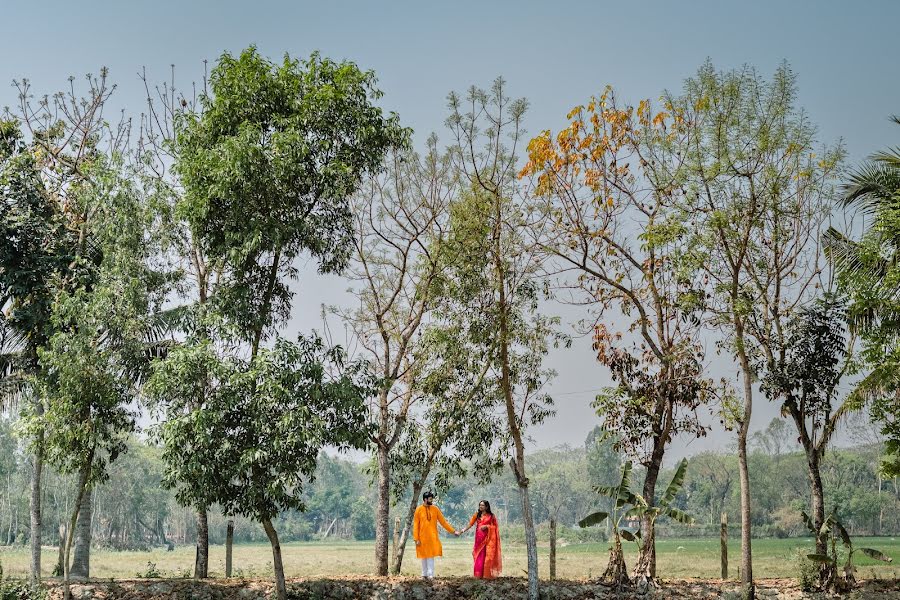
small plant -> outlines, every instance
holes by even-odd
[[[804,522],[811,533],[819,539],[824,540],[830,554],[807,554],[808,559],[820,565],[818,583],[820,589],[842,593],[848,592],[856,583],[853,555],[858,551],[873,559],[885,562],[892,562],[892,558],[887,556],[878,550],[870,548],[854,548],[850,536],[834,512],[827,517],[818,532],[811,519],[805,512],[801,512]],[[846,559],[839,573],[838,550],[838,540],[846,550]]]
[[[642,541],[640,525],[633,531],[621,527],[622,519],[636,518],[641,520],[647,517],[653,526],[659,516],[666,516],[684,524],[693,524],[693,518],[682,511],[671,506],[684,481],[687,467],[687,459],[682,459],[670,483],[656,505],[651,505],[640,495],[630,490],[630,477],[633,465],[629,460],[623,467],[620,483],[612,487],[595,487],[597,494],[615,499],[612,522],[613,536],[609,563],[601,579],[621,587],[632,583],[628,575],[621,544],[621,539],[635,542],[641,555],[645,545],[654,543],[653,537]],[[578,523],[583,528],[603,523],[610,515],[602,510],[587,516]],[[643,586],[652,582],[649,566],[639,563],[636,567],[634,577]],[[651,536],[655,528],[651,526]]]
[[[146,570],[142,572],[138,571],[136,574],[137,578],[153,579],[162,577],[162,573],[157,569],[157,564],[148,560]]]
[[[818,587],[819,583],[818,579],[819,575],[819,568],[817,564],[813,562],[808,558],[807,553],[804,549],[797,549],[797,558],[798,582],[802,591],[807,592],[814,592]]]

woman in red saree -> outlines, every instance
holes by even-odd
[[[478,511],[472,518],[468,526],[462,533],[476,525],[475,541],[473,550],[474,568],[474,577],[479,578],[484,578],[488,579],[500,576],[502,569],[502,562],[501,547],[498,523],[496,517],[491,511],[490,503],[484,500],[479,503]]]

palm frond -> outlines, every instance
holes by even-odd
[[[663,512],[665,515],[682,524],[689,525],[694,524],[695,520],[692,516],[679,509],[672,507],[666,507]]]
[[[597,511],[580,520],[578,523],[579,527],[584,528],[589,527],[600,524],[608,518],[608,513],[601,511]]]
[[[688,462],[686,458],[683,458],[680,462],[670,483],[664,492],[658,503],[659,506],[665,508],[673,501],[683,485],[685,479]]]
[[[843,187],[843,195],[842,202],[845,207],[853,206],[869,214],[876,214],[888,208],[896,206],[897,201],[895,195],[900,186],[900,169],[884,162],[869,161],[851,172],[847,182]]]
[[[859,551],[863,552],[867,556],[875,560],[886,562],[892,562],[893,559],[880,551],[870,548],[859,548]]]

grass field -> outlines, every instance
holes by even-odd
[[[373,542],[285,543],[282,547],[286,576],[291,577],[366,575],[372,574]],[[190,576],[194,558],[193,546],[181,546],[170,552],[160,549],[147,552],[95,551],[91,557],[91,575],[97,578],[133,578],[147,573],[149,561],[164,578]],[[691,539],[657,540],[658,574],[664,578],[719,578],[719,539]],[[755,576],[759,578],[796,577],[797,549],[811,546],[811,539],[757,539],[753,545]],[[607,548],[606,543],[589,543],[558,547],[557,577],[568,579],[581,579],[598,576],[606,566]],[[877,563],[859,553],[855,555],[860,577],[897,578],[900,574],[900,538],[856,538],[857,547],[875,547],[895,559],[891,564]],[[271,572],[271,552],[268,545],[245,545],[235,545],[234,575],[248,577],[268,577]],[[471,575],[471,540],[444,540],[444,558],[439,560],[435,570],[440,578]],[[5,574],[19,577],[27,575],[29,556],[26,548],[0,550],[0,560]],[[504,549],[504,575],[524,575],[526,562],[524,545],[506,545]],[[224,546],[211,546],[210,574],[214,577],[224,574]],[[739,542],[735,541],[729,545],[730,577],[736,577],[739,560]],[[47,547],[44,552],[42,564],[48,576],[57,556],[56,549]],[[404,563],[403,575],[418,575],[418,563],[413,556]],[[540,568],[542,577],[548,576],[547,547],[540,548]],[[629,567],[634,564],[634,551],[625,554]]]

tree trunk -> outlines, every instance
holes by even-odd
[[[643,542],[634,572],[634,580],[645,583],[656,578],[655,527],[655,519],[649,515],[643,515],[641,526],[641,535]],[[655,491],[665,449],[665,440],[655,436],[653,450],[648,464],[643,487],[643,496],[650,506],[656,506]]]
[[[208,521],[206,509],[204,508],[197,511],[197,529],[194,579],[204,579],[208,577],[209,551],[208,528]]]
[[[392,540],[392,549],[391,562],[392,564],[396,562],[397,551],[398,551],[401,528],[401,520],[398,515],[394,520]]]
[[[642,534],[642,543],[640,549],[640,553],[638,562],[634,570],[633,581],[637,584],[641,591],[655,585],[655,573],[651,573],[651,569],[655,562],[655,524],[651,523],[647,530],[648,534]]]
[[[273,565],[275,574],[276,592],[276,596],[277,600],[286,600],[286,586],[280,545],[278,537],[270,519],[263,519],[263,525],[271,545],[273,553]]]
[[[231,577],[232,572],[233,550],[234,518],[229,518],[227,522],[226,535],[225,577],[227,578]]]
[[[808,475],[810,483],[811,497],[811,515],[816,532],[820,531],[825,520],[824,494],[819,465],[819,458],[814,450],[807,451],[808,469]],[[827,554],[827,541],[824,537],[817,534],[815,537],[815,548],[817,554]]]
[[[744,600],[753,600],[755,596],[755,590],[753,582],[751,536],[751,500],[747,443],[752,410],[752,390],[751,369],[744,345],[743,323],[736,317],[735,326],[737,340],[738,356],[743,376],[744,398],[743,414],[740,421],[738,432],[738,448],[741,518],[741,572],[742,592]]]
[[[67,533],[66,540],[63,564],[63,575],[64,579],[63,588],[64,600],[71,600],[71,592],[69,584],[70,580],[70,556],[77,522],[83,500],[88,488],[94,453],[94,449],[91,448],[84,466],[81,471],[79,478],[75,501]]]
[[[805,449],[807,455],[808,473],[811,495],[811,517],[815,531],[815,554],[828,555],[828,544],[827,535],[819,535],[825,520],[824,493],[820,469],[820,456],[810,442]],[[826,564],[819,564],[819,586],[824,590],[832,588],[837,571],[834,566]]]
[[[42,537],[41,484],[44,455],[44,434],[42,428],[36,436],[35,445],[36,450],[33,459],[33,464],[31,486],[30,513],[31,535],[30,543],[31,547],[31,584],[36,587],[41,581],[41,547]],[[38,400],[35,404],[35,412],[39,415],[43,415],[43,406]]]
[[[728,535],[727,526],[727,514],[723,511],[721,514],[720,531],[720,554],[721,578],[723,581],[728,579],[728,552],[727,539]]]
[[[389,546],[389,520],[390,498],[390,464],[389,449],[382,439],[377,445],[378,481],[376,514],[375,521],[375,566],[377,576],[388,576]]]
[[[557,523],[555,518],[550,518],[550,539],[549,562],[549,567],[550,579],[551,581],[556,579],[556,553],[557,531]]]
[[[628,575],[618,529],[614,527],[614,542],[610,554],[608,565],[602,577],[603,582],[614,584],[618,590],[630,584],[630,580]]]
[[[418,499],[423,487],[424,478],[414,481],[412,496],[405,519],[403,528],[398,545],[396,554],[392,568],[392,572],[395,576],[400,574],[406,543],[412,528],[415,511],[418,504]]]
[[[522,512],[525,531],[528,572],[528,596],[529,600],[539,600],[538,563],[536,536],[534,525],[531,505],[529,496],[528,483],[527,478],[524,483],[520,483],[520,489],[522,504]]]
[[[65,546],[67,534],[67,528],[65,523],[60,523],[58,530],[59,536],[58,557],[57,564],[55,567],[53,572],[54,576],[61,576],[64,571],[63,563],[65,558]]]
[[[85,578],[90,578],[90,551],[91,537],[92,503],[93,490],[89,487],[83,495],[78,513],[74,542],[73,558],[69,574],[74,577]]]

